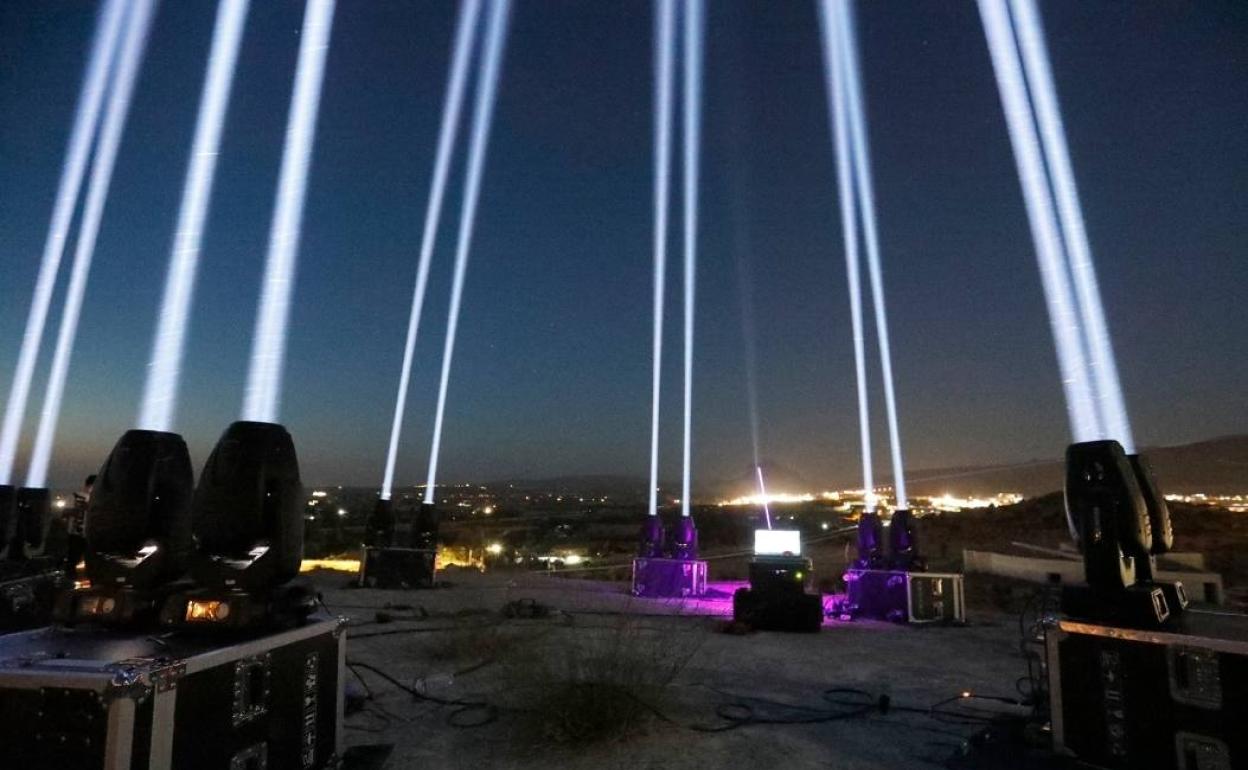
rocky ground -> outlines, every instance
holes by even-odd
[[[534,573],[495,573],[450,575],[451,587],[411,592],[348,589],[346,575],[322,572],[313,576],[330,611],[350,618],[348,656],[352,669],[353,710],[346,720],[349,746],[392,746],[386,767],[630,768],[757,767],[918,768],[936,766],[1017,766],[1018,758],[987,760],[969,742],[984,726],[975,717],[987,712],[1021,714],[1028,710],[991,699],[957,699],[963,692],[1017,699],[1016,681],[1027,672],[1020,653],[1018,617],[993,610],[975,611],[966,627],[905,627],[866,621],[829,621],[819,634],[724,633],[733,585],[717,585],[718,595],[700,602],[636,599],[618,582],[564,579]],[[887,715],[878,709],[881,694],[890,700]]]

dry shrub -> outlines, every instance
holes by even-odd
[[[637,731],[667,703],[672,683],[685,668],[704,638],[701,627],[691,633],[687,623],[664,628],[644,623],[642,619],[622,614],[603,624],[595,617],[595,625],[579,624],[561,629],[507,658],[508,693],[521,715],[518,725],[524,739],[534,743],[580,744],[625,737]]]

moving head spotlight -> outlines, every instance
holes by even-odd
[[[50,511],[50,491],[42,488],[17,488],[6,486],[0,489],[0,539],[0,548],[8,541],[8,557],[10,561],[23,562],[28,559],[27,548],[38,548],[43,542],[44,527]]]
[[[416,549],[429,550],[436,549],[439,529],[440,516],[435,505],[431,503],[421,503],[412,526],[411,537],[411,547]]]
[[[120,438],[99,472],[87,511],[86,544],[86,573],[93,585],[138,588],[152,588],[180,577],[185,571],[191,544],[190,505],[193,487],[193,473],[187,447],[181,436],[172,433],[131,429]]]
[[[282,425],[239,420],[228,427],[210,455],[194,493],[191,509],[196,548],[191,560],[191,572],[198,584],[220,589],[265,590],[282,584],[297,576],[303,549],[302,488],[293,439]]]
[[[379,497],[366,523],[366,527],[364,544],[368,546],[387,547],[393,545],[395,529],[395,520],[392,501]]]
[[[185,573],[191,546],[190,504],[193,488],[193,474],[186,444],[180,436],[162,431],[129,430],[119,439],[98,474],[86,513],[85,557],[88,586],[68,588],[58,594],[53,616],[62,622],[90,622],[130,625],[143,623],[153,615],[170,585]]]
[[[647,516],[640,530],[638,556],[642,558],[662,558],[664,546],[664,528],[661,518],[657,515]]]
[[[926,563],[919,553],[918,544],[917,524],[914,515],[907,509],[898,509],[893,512],[889,529],[889,552],[892,569],[912,571],[925,571]]]
[[[857,530],[857,549],[858,557],[853,568],[860,569],[879,569],[886,566],[886,560],[884,552],[884,540],[883,525],[878,513],[874,512],[864,512],[860,517]]]
[[[1168,510],[1141,460],[1128,458],[1118,441],[1106,440],[1072,444],[1066,452],[1066,515],[1072,535],[1084,556],[1086,587],[1066,587],[1063,592],[1063,610],[1071,615],[1135,625],[1156,626],[1175,619],[1187,602],[1181,584],[1160,584],[1155,581],[1155,554],[1165,552],[1173,542]]]
[[[693,560],[698,558],[698,534],[692,516],[681,516],[672,533],[672,557],[679,560]]]
[[[0,485],[0,552],[3,550],[9,539],[9,527],[14,518],[16,510],[16,488],[10,485]]]

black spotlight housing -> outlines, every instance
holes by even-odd
[[[684,561],[695,560],[698,556],[698,536],[697,529],[692,516],[681,516],[671,533],[672,545],[672,558]]]
[[[10,485],[0,485],[0,550],[2,552],[9,539],[9,527],[14,518],[16,507],[16,488]]]
[[[288,582],[298,574],[303,548],[303,493],[293,439],[282,425],[241,420],[228,426],[207,461],[192,500],[192,525],[197,545],[191,559],[191,574],[199,584],[213,588],[264,591]]]
[[[1118,441],[1106,440],[1072,444],[1066,452],[1066,511],[1071,533],[1084,555],[1086,587],[1066,587],[1063,591],[1063,609],[1067,614],[1135,626],[1157,626],[1175,621],[1188,601],[1180,583],[1159,583],[1155,577],[1155,554],[1167,551],[1172,542],[1168,511],[1144,464],[1128,457]]]
[[[663,558],[665,530],[661,518],[657,515],[647,516],[640,530],[638,556],[642,558]]]
[[[883,525],[878,513],[871,511],[861,514],[857,529],[857,551],[858,557],[854,566],[858,569],[879,569],[887,565],[884,550],[884,540]]]
[[[889,555],[892,568],[909,571],[924,571],[926,564],[919,552],[917,522],[912,512],[907,509],[898,509],[893,512],[889,529]]]
[[[186,443],[178,434],[144,430],[129,430],[120,438],[100,470],[87,509],[85,572],[93,584],[137,588],[151,588],[178,578],[184,574],[192,544],[190,506],[193,489],[193,472]]]
[[[366,527],[364,545],[372,547],[388,547],[394,545],[395,521],[392,500],[379,497],[366,523]]]
[[[45,526],[49,518],[51,507],[51,494],[47,488],[19,488],[16,497],[16,521],[18,529],[14,541],[33,548],[39,548],[43,543]]]
[[[412,523],[411,536],[411,547],[415,549],[428,550],[436,549],[439,531],[440,515],[434,503],[422,502]]]

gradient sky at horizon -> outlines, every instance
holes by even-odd
[[[651,297],[651,4],[634,0],[519,0],[504,65],[452,380],[441,476],[445,481],[590,473],[645,474],[648,460]],[[1248,430],[1248,290],[1248,6],[1226,0],[1199,4],[1056,0],[1041,4],[1066,127],[1128,403],[1140,446],[1171,444]],[[1068,439],[1065,411],[1023,204],[975,3],[860,2],[858,18],[905,456],[913,469],[1056,457]],[[764,459],[828,484],[853,484],[858,471],[852,355],[831,146],[813,2],[731,1],[708,4],[694,451],[696,478],[740,476],[751,461],[736,256],[745,253],[753,277]],[[331,41],[301,249],[282,414],[297,442],[307,482],[375,485],[380,480],[448,61],[454,3],[340,3]],[[216,5],[203,0],[160,4],[105,215],[66,395],[51,481],[68,486],[95,468],[137,414]],[[303,3],[252,2],[206,235],[178,421],[197,467],[240,409]],[[67,0],[11,0],[0,5],[0,395],[8,393],[94,20],[94,4]],[[397,481],[423,482],[441,348],[460,183],[454,181],[432,274]],[[679,264],[673,264],[670,285],[663,476],[679,475]],[[29,450],[65,281],[61,278],[22,445]],[[877,461],[885,460],[884,426],[876,420]]]

